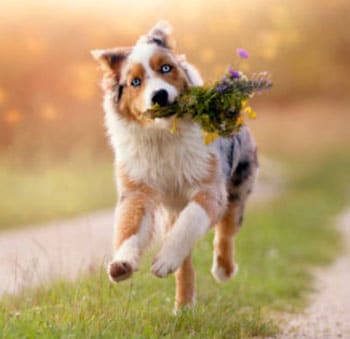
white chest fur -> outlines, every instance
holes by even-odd
[[[201,132],[198,126],[190,122],[184,121],[179,124],[177,131],[173,136],[168,129],[153,127],[148,127],[128,123],[115,117],[107,117],[107,124],[109,132],[116,155],[116,162],[123,167],[130,178],[139,181],[143,182],[155,189],[160,193],[169,196],[185,193],[195,188],[199,182],[208,176],[208,168],[211,155],[215,151],[211,146],[203,145]]]

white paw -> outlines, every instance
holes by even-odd
[[[234,264],[233,268],[231,272],[225,268],[221,266],[220,267],[216,261],[214,261],[211,271],[212,274],[216,281],[220,282],[224,282],[227,281],[233,277],[238,273],[238,264]]]
[[[177,270],[181,264],[184,258],[180,256],[173,252],[169,254],[169,251],[161,251],[154,259],[153,261],[151,270],[154,275],[158,277],[163,278]]]

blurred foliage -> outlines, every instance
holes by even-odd
[[[92,159],[80,152],[63,163],[49,163],[45,165],[43,159],[39,160],[41,166],[31,164],[31,168],[13,165],[13,161],[7,162],[2,158],[0,162],[0,231],[7,228],[37,224],[60,218],[72,217],[79,214],[111,207],[116,199],[113,181],[113,163],[111,159],[96,158]]]
[[[55,159],[65,158],[77,149],[83,148],[93,154],[102,154],[108,150],[104,136],[100,91],[98,87],[100,75],[88,52],[94,48],[131,45],[159,19],[168,19],[174,26],[178,50],[198,67],[208,82],[218,79],[233,58],[237,47],[245,47],[252,56],[246,64],[240,65],[244,71],[267,70],[271,73],[275,85],[273,91],[262,100],[284,102],[319,96],[336,99],[346,96],[350,87],[349,77],[350,65],[350,38],[347,27],[350,17],[350,6],[348,0],[334,0],[330,2],[323,0],[285,0],[254,0],[238,1],[220,0],[198,1],[172,0],[168,1],[152,0],[145,2],[120,0],[95,2],[78,0],[73,3],[65,0],[60,2],[11,1],[7,0],[0,3],[0,152],[10,153],[14,158],[23,162],[35,163],[44,154]]]

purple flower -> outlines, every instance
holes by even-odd
[[[237,71],[235,71],[231,74],[234,79],[238,79],[240,77],[240,73]]]
[[[225,91],[229,86],[225,84],[220,84],[222,85],[218,85],[216,88],[216,91],[220,93],[221,92]]]
[[[232,66],[229,66],[228,71],[233,79],[238,79],[240,75],[239,72],[234,70]]]
[[[236,50],[236,54],[240,57],[244,59],[248,59],[249,58],[249,54],[248,53],[245,49],[241,48],[237,48]]]

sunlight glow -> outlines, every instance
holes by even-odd
[[[9,109],[11,110],[6,111],[4,115],[4,122],[8,125],[12,126],[16,125],[21,122],[22,118],[22,116],[20,112],[18,110],[14,109]]]
[[[6,102],[7,98],[7,96],[6,91],[2,88],[0,88],[0,105],[2,105]]]

